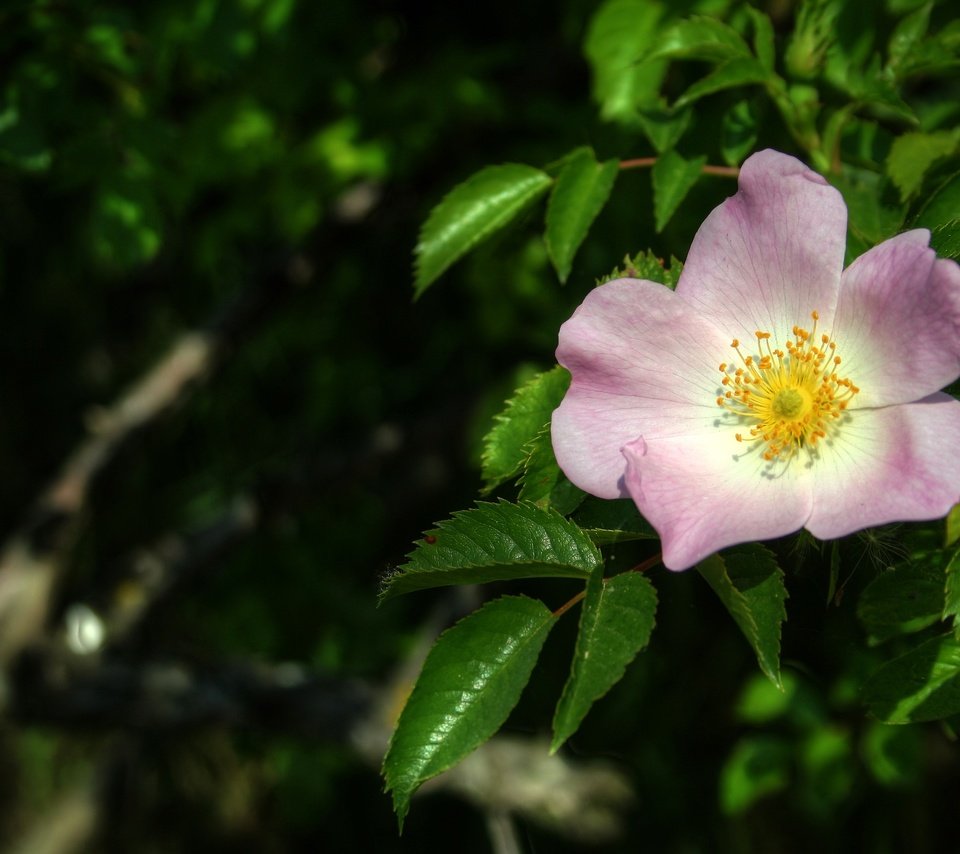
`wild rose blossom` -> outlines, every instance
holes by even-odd
[[[601,498],[631,497],[662,538],[664,565],[680,571],[729,544],[779,537],[804,527],[820,539],[836,538],[862,528],[894,521],[939,518],[960,498],[960,403],[939,390],[960,376],[960,266],[936,257],[924,228],[903,233],[874,247],[843,271],[847,212],[840,193],[796,159],[770,149],[751,156],[741,168],[738,192],[713,211],[698,230],[675,292],[648,280],[622,279],[595,288],[561,329],[557,358],[572,374],[571,385],[551,424],[558,464],[574,484]]]

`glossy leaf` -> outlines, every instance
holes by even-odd
[[[919,631],[940,620],[944,607],[944,572],[943,561],[932,556],[903,562],[877,576],[863,591],[857,604],[857,615],[866,630],[872,643],[879,643],[895,636]]]
[[[562,515],[567,516],[576,509],[586,496],[585,492],[572,484],[558,467],[553,450],[549,424],[527,446],[529,452],[520,481],[521,486],[519,495],[520,501],[529,501],[543,508],[551,507]]]
[[[543,171],[524,164],[505,164],[486,167],[457,186],[433,209],[421,230],[415,253],[416,261],[415,296],[419,297],[441,274],[475,246],[506,225],[549,189],[553,179]]]
[[[512,398],[507,401],[504,411],[495,417],[495,425],[484,438],[481,462],[481,470],[486,493],[520,473],[529,454],[527,446],[549,422],[553,411],[560,404],[569,385],[570,375],[561,365],[536,376],[517,390]]]
[[[778,688],[782,688],[779,666],[781,626],[786,617],[785,602],[787,596],[782,569],[778,567],[772,552],[757,543],[728,549],[701,562],[696,568],[718,596],[744,634],[755,653],[761,670]]]
[[[960,641],[952,634],[946,634],[927,640],[903,655],[885,664],[870,677],[863,689],[863,698],[871,713],[886,723],[908,723],[942,719],[960,713]]]
[[[674,108],[678,109],[693,103],[703,97],[727,89],[766,82],[771,75],[757,59],[750,57],[744,57],[730,60],[716,67],[713,71],[690,86],[675,102]]]
[[[656,540],[659,536],[649,523],[642,517],[633,501],[629,499],[606,500],[588,496],[571,517],[584,533],[597,545],[606,545],[635,540]]]
[[[547,208],[545,237],[549,255],[562,283],[568,278],[574,257],[594,221],[602,209],[610,195],[619,170],[619,162],[615,159],[599,163],[590,147],[583,147],[575,151],[566,161],[555,182]]]
[[[591,574],[582,608],[579,630],[570,674],[555,712],[551,748],[553,753],[577,730],[593,703],[607,693],[623,676],[627,666],[648,643],[654,626],[657,601],[656,591],[647,578],[636,572],[626,572],[604,581],[601,568]]]
[[[954,259],[960,259],[960,218],[936,227],[931,232],[930,244],[940,257]]]
[[[410,554],[406,563],[385,580],[381,596],[383,600],[414,591],[442,586],[534,577],[565,577],[586,579],[602,562],[602,557],[587,534],[553,510],[546,510],[529,503],[514,504],[502,500],[497,503],[480,503],[473,509],[457,512],[424,535]]]
[[[674,150],[661,155],[652,169],[652,175],[656,229],[660,233],[687,194],[701,177],[703,167],[706,162],[705,155],[688,161]]]
[[[455,764],[498,731],[519,699],[536,663],[543,644],[556,619],[542,602],[524,597],[503,597],[488,603],[441,635],[424,663],[423,669],[398,721],[382,768],[388,791],[392,792],[395,811],[402,829],[411,796],[421,784]]]
[[[646,60],[665,59],[693,59],[711,62],[721,62],[732,59],[750,57],[751,53],[747,44],[735,30],[717,19],[704,16],[693,16],[676,23],[659,36],[655,48],[647,55]]]

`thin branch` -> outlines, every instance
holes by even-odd
[[[738,167],[717,166],[707,164],[702,167],[702,173],[708,175],[737,178],[740,171]],[[619,168],[623,170],[639,168],[649,168],[655,165],[658,159],[657,157],[647,157],[622,160],[619,164]]]

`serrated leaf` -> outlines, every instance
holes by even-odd
[[[419,241],[415,249],[416,264],[415,297],[419,297],[446,269],[481,242],[506,225],[549,189],[553,179],[544,172],[531,166],[520,164],[505,164],[486,167],[455,187],[432,211],[421,229]]]
[[[571,517],[581,530],[597,545],[607,545],[629,541],[658,539],[657,533],[647,521],[642,517],[633,501],[629,499],[608,500],[588,495]]]
[[[592,705],[609,691],[623,676],[627,666],[648,643],[654,626],[657,601],[656,591],[647,578],[635,572],[620,574],[604,582],[601,568],[592,574],[587,586],[571,671],[554,715],[551,752],[555,752],[578,728]]]
[[[565,519],[553,510],[546,510],[529,503],[514,504],[501,500],[497,503],[478,503],[475,508],[457,512],[424,535],[410,554],[406,563],[384,581],[381,601],[413,591],[457,584],[478,584],[492,581],[539,577],[561,577],[586,579],[603,561],[592,540],[572,522]]]
[[[960,258],[960,218],[936,227],[931,232],[930,245],[940,257],[956,260]]]
[[[871,643],[881,643],[895,636],[919,631],[940,620],[944,609],[944,560],[935,554],[921,559],[904,561],[874,578],[862,593],[857,605],[857,615],[867,632]]]
[[[705,155],[688,161],[675,151],[669,151],[659,156],[652,170],[656,232],[661,232],[683,199],[701,177],[703,167],[706,162]]]
[[[539,374],[518,389],[512,398],[506,402],[505,410],[495,417],[495,425],[484,438],[481,462],[481,473],[485,483],[485,493],[519,474],[528,456],[527,444],[532,441],[550,420],[554,409],[558,407],[569,386],[570,374],[560,365],[550,370]]]
[[[593,72],[593,97],[599,105],[602,119],[630,122],[635,120],[637,107],[654,106],[666,69],[666,62],[639,63],[640,58],[655,44],[658,36],[658,26],[664,11],[662,4],[648,0],[608,0],[599,7],[591,19],[584,46],[585,53]]]
[[[520,481],[520,490],[519,497],[521,501],[529,501],[543,508],[551,508],[563,516],[567,516],[576,509],[586,496],[585,492],[572,484],[559,468],[553,451],[550,426],[548,424],[527,446],[529,452]]]
[[[619,163],[616,159],[598,163],[591,148],[585,147],[576,150],[566,162],[555,182],[547,207],[545,238],[549,255],[561,282],[565,282],[569,275],[575,254],[610,195],[619,170]]]
[[[787,596],[783,573],[777,565],[773,553],[757,543],[726,549],[722,554],[713,555],[697,565],[697,569],[718,596],[744,634],[754,651],[761,670],[778,688],[782,688],[779,665],[781,626],[786,617],[785,602]]]
[[[955,153],[960,145],[960,132],[953,130],[929,133],[911,132],[903,134],[895,139],[886,160],[885,168],[887,174],[900,191],[901,200],[905,201],[915,195],[921,188],[925,174],[937,161]]]
[[[956,549],[952,553],[945,569],[944,607],[942,614],[943,621],[952,619],[955,639],[960,640],[960,549]]]
[[[733,29],[719,20],[704,16],[692,16],[676,23],[659,36],[655,47],[644,60],[671,59],[693,59],[711,62],[719,62],[739,58],[750,57],[751,53],[748,46],[741,36]]]
[[[894,724],[937,720],[960,713],[960,641],[950,633],[929,639],[903,655],[886,663],[871,676],[863,688],[863,698],[871,713],[884,722]]]
[[[771,75],[757,59],[748,57],[730,60],[718,66],[711,72],[689,87],[674,103],[674,109],[685,107],[706,96],[727,89],[747,85],[765,83]]]
[[[542,602],[524,597],[504,597],[488,603],[441,635],[428,655],[422,671],[398,721],[382,766],[387,790],[391,792],[401,830],[411,796],[422,783],[449,768],[490,738],[510,715],[528,681],[543,644],[556,619]]]
[[[616,268],[608,275],[597,281],[598,286],[607,282],[622,278],[639,278],[665,285],[671,289],[675,289],[684,265],[676,257],[671,257],[669,266],[651,251],[639,252],[634,257],[626,256],[621,266]]]

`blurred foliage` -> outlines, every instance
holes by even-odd
[[[10,1],[0,11],[0,295],[10,367],[0,374],[1,521],[9,531],[99,411],[147,369],[181,331],[211,324],[253,291],[262,298],[216,375],[180,408],[135,439],[99,483],[57,600],[57,620],[79,599],[104,607],[132,561],[172,534],[201,531],[242,496],[254,495],[263,515],[256,532],[222,557],[138,639],[138,653],[158,658],[295,662],[337,677],[385,682],[413,644],[440,591],[375,607],[379,581],[428,525],[469,504],[480,488],[480,437],[516,385],[552,365],[557,329],[592,284],[627,254],[649,249],[660,258],[686,247],[704,215],[734,189],[728,177],[701,178],[681,200],[652,203],[656,174],[625,170],[582,246],[579,223],[549,252],[527,213],[447,271],[444,285],[412,304],[410,252],[421,224],[451,188],[490,163],[553,164],[569,150],[590,146],[600,164],[625,152],[641,158],[672,149],[730,166],[758,146],[795,147],[812,133],[830,134],[849,167],[833,178],[849,201],[855,253],[914,219],[957,217],[955,31],[947,3],[804,4],[795,30],[792,3],[756,4],[769,15],[769,33],[747,8],[719,0],[665,4],[632,0],[417,5],[385,0],[168,0],[147,4]],[[754,656],[700,578],[689,572],[662,586],[651,648],[596,707],[564,749],[577,756],[613,756],[637,790],[623,838],[610,851],[940,851],[952,845],[960,775],[953,723],[892,728],[863,717],[859,689],[880,664],[937,634],[913,621],[906,637],[891,629],[914,615],[883,617],[884,649],[870,648],[855,618],[859,593],[903,557],[856,538],[841,544],[828,605],[831,554],[801,537],[776,545],[792,597],[782,639],[784,694],[756,675]],[[92,780],[110,815],[90,851],[490,850],[482,815],[445,793],[415,801],[401,838],[377,773],[343,740],[206,728],[144,735],[5,725],[0,740],[3,774],[0,845],[60,815],[77,782]],[[728,20],[757,56],[740,83],[768,68],[767,37],[786,50],[787,73],[807,82],[769,100],[752,88],[690,92],[714,62],[744,60],[734,38],[708,55],[663,54],[641,65],[652,25],[696,11]],[[565,677],[574,637],[560,625],[545,645],[540,671],[506,726],[514,732],[542,732]],[[520,832],[530,850],[573,851],[583,847],[524,822]],[[610,546],[610,564],[627,568],[651,552],[644,540]],[[841,115],[839,104],[865,93],[856,110]]]

